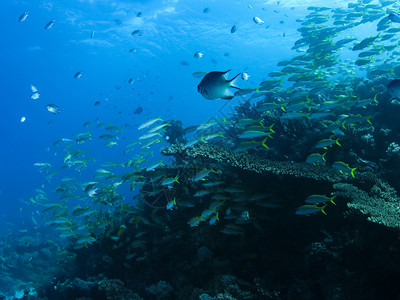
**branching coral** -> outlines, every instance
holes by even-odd
[[[344,181],[346,177],[335,170],[328,167],[320,166],[314,166],[309,164],[301,163],[268,160],[260,158],[256,156],[243,153],[234,153],[221,147],[204,144],[197,144],[193,147],[187,148],[180,144],[176,144],[169,147],[163,148],[161,152],[164,155],[172,155],[185,158],[200,158],[209,159],[217,162],[226,164],[232,167],[261,174],[268,173],[279,175],[285,175],[300,178],[305,178],[318,181],[333,182],[333,183],[337,182]]]
[[[342,197],[350,201],[347,205],[349,208],[360,211],[361,213],[369,215],[368,220],[377,223],[394,228],[400,228],[400,199],[396,194],[396,190],[387,183],[371,173],[367,172],[358,174],[354,185],[347,182],[347,178],[334,170],[330,168],[322,166],[314,166],[301,163],[272,161],[260,158],[256,156],[243,153],[234,153],[221,147],[204,144],[198,144],[190,148],[186,148],[182,145],[176,144],[162,149],[162,154],[178,156],[184,159],[189,158],[199,158],[206,159],[227,165],[231,167],[261,174],[269,174],[289,176],[301,179],[309,179],[322,182],[334,183],[333,187],[337,196]]]
[[[389,185],[389,184],[374,176],[374,183],[368,192],[348,183],[338,183],[333,185],[336,195],[352,200],[347,205],[349,208],[357,210],[364,214],[369,215],[368,220],[372,222],[377,223],[394,228],[400,228],[400,199],[397,195],[395,189]]]

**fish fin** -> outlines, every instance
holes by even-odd
[[[224,72],[221,73],[225,74],[231,71],[231,69],[228,70]]]
[[[225,97],[221,97],[221,99],[230,100],[234,98],[234,96],[223,96]]]
[[[234,85],[233,86],[233,81],[242,73],[239,73],[231,79],[226,81],[228,84],[229,82],[229,87],[236,88],[234,89],[242,90],[241,88],[237,87]]]
[[[326,203],[323,207],[320,207],[321,212],[326,215],[327,215],[325,211],[324,210],[327,205]]]
[[[357,169],[355,168],[351,168],[351,171],[350,172],[352,177],[355,178],[354,171]]]
[[[242,73],[239,73],[231,79],[229,80],[226,81],[228,82],[232,82]],[[230,70],[229,69],[229,71],[230,71]],[[232,87],[233,87],[233,86],[232,85]]]
[[[265,143],[268,137],[266,137],[261,143],[261,145],[267,149],[269,149],[269,148]]]

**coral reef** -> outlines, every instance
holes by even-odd
[[[347,206],[352,209],[359,211],[364,214],[368,215],[368,220],[372,222],[384,225],[388,227],[396,228],[400,228],[400,198],[396,195],[396,190],[387,183],[375,176],[367,174],[369,182],[370,188],[361,189],[349,183],[337,183],[333,185],[333,187],[337,196],[342,197],[349,200]]]
[[[33,219],[35,230],[0,242],[2,276],[1,285],[6,287],[17,276],[38,284],[38,293],[43,299],[150,300],[185,299],[189,300],[326,299],[395,299],[399,294],[396,281],[400,276],[400,243],[396,229],[400,229],[400,200],[396,193],[399,188],[400,150],[399,102],[387,86],[400,72],[400,67],[382,64],[382,70],[367,70],[368,78],[355,77],[356,70],[338,62],[340,56],[335,39],[345,27],[323,24],[331,20],[328,11],[333,12],[332,17],[340,15],[335,9],[310,7],[312,11],[299,31],[303,37],[298,45],[309,48],[291,60],[283,61],[282,70],[274,79],[261,81],[258,87],[236,91],[243,101],[236,108],[229,107],[234,101],[225,102],[224,109],[232,108],[231,113],[185,128],[180,120],[151,119],[138,126],[138,130],[147,130],[136,140],[122,132],[123,128],[94,120],[86,125],[98,123],[93,131],[73,134],[71,139],[59,139],[56,143],[60,169],[53,169],[49,163],[35,163],[50,182],[52,175],[59,184],[53,190],[44,184],[28,202],[43,219]],[[104,154],[94,152],[98,157],[86,157],[88,150],[80,148],[103,128],[108,132],[98,138],[109,140],[105,145],[110,148],[126,139],[128,143],[116,161],[104,161]],[[8,292],[24,300],[29,285],[15,285]],[[349,26],[355,26],[365,14],[355,10],[349,17]],[[50,225],[56,234],[50,238],[46,233]],[[158,151],[162,142],[170,145],[161,149],[162,161]],[[59,267],[57,273],[45,263]],[[45,228],[39,235],[36,228]],[[379,282],[373,289],[370,282]],[[352,3],[358,9],[361,3]]]
[[[173,290],[172,286],[168,283],[164,281],[159,281],[159,282],[150,286],[146,288],[146,295],[147,293],[149,299],[163,300],[170,299],[172,295],[173,291]]]
[[[186,148],[181,144],[176,144],[168,147],[164,147],[160,152],[164,155],[173,155],[179,157],[208,159],[222,164],[226,164],[231,167],[261,174],[266,174],[270,173],[276,175],[282,175],[299,178],[311,179],[316,181],[337,182],[345,180],[346,176],[339,173],[331,168],[318,166],[318,167],[308,164],[291,162],[267,160],[253,155],[242,153],[234,153],[231,151],[224,148],[207,144],[197,144],[190,148]]]
[[[79,278],[69,279],[54,286],[53,290],[50,290],[46,293],[54,299],[84,299],[91,300],[89,299],[120,300],[141,300],[143,299],[130,290],[126,288],[124,283],[118,279],[108,279],[103,275],[99,275],[101,276],[86,279],[88,280],[83,280]]]

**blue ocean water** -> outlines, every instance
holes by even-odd
[[[400,200],[397,195],[400,163],[399,86],[399,3],[394,0],[324,1],[310,0],[273,1],[181,0],[117,1],[105,0],[5,0],[0,3],[0,91],[2,147],[0,151],[0,299],[59,299],[210,299],[375,299],[380,293],[385,300],[400,295],[395,285],[400,255],[398,237]],[[225,72],[227,80],[237,76],[230,91],[233,99],[206,99],[198,86],[212,71]],[[147,141],[155,143],[144,148]]]
[[[2,47],[1,52],[2,128],[3,146],[1,160],[2,179],[1,186],[2,213],[6,215],[3,220],[14,220],[19,214],[22,199],[27,199],[42,182],[43,177],[33,165],[36,161],[54,161],[56,153],[52,145],[55,140],[84,130],[83,123],[97,118],[122,125],[130,124],[124,135],[132,140],[138,137],[137,126],[149,118],[158,117],[181,120],[187,126],[201,123],[213,118],[218,118],[230,112],[225,101],[206,101],[196,90],[199,79],[191,76],[194,71],[231,70],[230,77],[244,71],[250,74],[249,82],[239,82],[240,86],[253,87],[275,68],[277,61],[291,56],[290,47],[299,35],[296,31],[295,19],[305,13],[306,5],[289,6],[273,2],[264,5],[263,1],[248,3],[241,1],[96,1],[3,1],[1,5]],[[47,104],[55,104],[61,108],[61,114],[53,115],[45,109]],[[30,99],[32,84],[39,90],[40,98],[36,100]],[[109,149],[100,147],[95,150],[99,157],[109,155]],[[265,20],[265,24],[261,26],[250,20],[256,15]],[[53,18],[56,22],[51,29],[45,31],[44,26]],[[18,22],[19,15],[28,10],[29,14],[25,21]],[[142,35],[134,37],[130,34],[135,30],[143,30]],[[200,59],[195,59],[193,54],[200,51],[205,55]],[[237,23],[239,30],[231,35],[230,28]],[[83,72],[81,79],[74,79],[75,72]],[[139,107],[143,107],[143,114],[132,114]],[[100,106],[94,107],[95,101],[100,101]],[[132,85],[127,82],[131,78],[135,79]],[[25,123],[20,122],[21,117],[26,117]],[[92,30],[95,37],[90,38]]]

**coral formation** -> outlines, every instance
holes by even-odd
[[[208,159],[219,163],[228,165],[231,167],[240,169],[260,174],[265,174],[284,175],[297,178],[302,178],[311,179],[316,181],[335,182],[343,181],[346,177],[331,168],[318,166],[314,166],[309,164],[281,161],[266,160],[256,156],[244,153],[234,153],[231,151],[224,148],[207,144],[197,144],[190,148],[186,148],[181,144],[177,144],[164,148],[160,151],[164,155],[173,155],[178,157],[199,158]]]
[[[173,292],[173,290],[172,286],[168,283],[164,281],[159,281],[159,282],[150,286],[146,288],[146,292],[149,298],[149,299],[153,299],[162,300],[170,299]]]
[[[384,225],[388,227],[396,228],[400,228],[400,198],[396,195],[396,190],[387,183],[375,176],[369,176],[369,178],[374,180],[369,182],[370,187],[362,189],[348,183],[337,183],[333,185],[335,192],[335,194],[349,200],[347,206],[352,209],[357,210],[364,214],[368,215],[368,220],[372,222]]]

